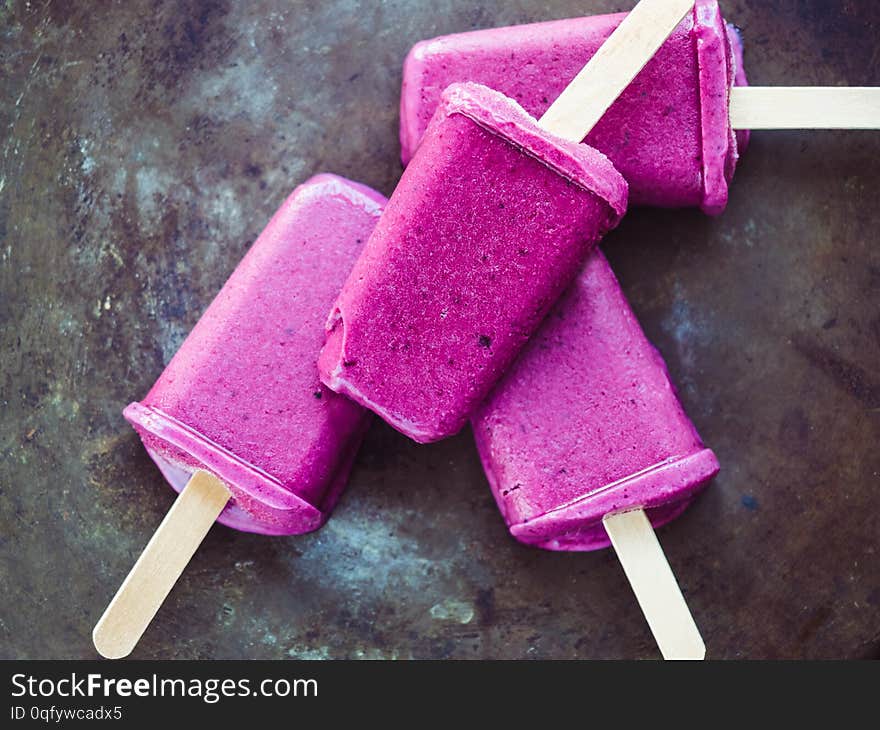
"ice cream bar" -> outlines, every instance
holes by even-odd
[[[741,41],[735,29],[724,24],[716,0],[698,0],[691,11],[584,140],[607,155],[630,184],[630,204],[670,207],[698,206],[708,213],[719,213],[726,205],[729,182],[748,132],[732,133],[727,104],[731,85],[745,85]],[[403,163],[409,163],[448,84],[473,80],[512,97],[535,117],[542,114],[627,15],[615,14],[561,20],[451,35],[416,43],[405,60],[400,115],[400,133]]]
[[[478,84],[456,84],[445,91],[418,153],[409,165],[333,308],[319,365],[322,380],[328,387],[375,411],[397,429],[419,442],[431,442],[456,433],[491,389],[581,266],[595,243],[618,222],[626,207],[626,183],[605,156],[588,146],[566,141],[543,130],[521,107],[503,95]]]
[[[328,390],[320,382],[316,365],[326,314],[379,217],[385,200],[369,188],[332,175],[318,175],[300,186],[285,201],[216,297],[142,402],[130,404],[124,412],[170,485],[180,492],[196,470],[208,471],[228,486],[232,496],[218,520],[237,529],[268,534],[294,534],[314,530],[324,522],[346,482],[352,462],[368,422],[368,413],[355,403]]]
[[[605,515],[642,508],[655,527],[674,519],[718,470],[717,458],[702,442],[679,402],[661,356],[646,338],[602,253],[597,250],[502,380],[471,419],[477,446],[493,493],[512,535],[521,542],[550,550],[592,550],[610,545],[602,520]]]

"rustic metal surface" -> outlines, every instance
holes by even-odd
[[[329,169],[391,192],[398,177],[397,110],[401,61],[412,42],[441,33],[624,8],[632,2],[392,2],[184,1],[81,3],[6,0],[0,7],[0,598],[0,658],[94,657],[89,630],[173,499],[119,411],[147,389],[286,193],[313,172]],[[757,133],[738,173],[728,212],[715,221],[694,212],[633,211],[605,248],[647,331],[667,360],[691,416],[724,465],[712,488],[681,518],[660,533],[713,657],[873,657],[880,653],[880,371],[879,134],[864,132]],[[347,493],[327,528],[308,536],[270,539],[216,527],[135,652],[142,658],[427,657],[655,657],[655,646],[612,553],[552,554],[522,547],[507,537],[484,480],[469,434],[421,448],[377,422],[361,453]],[[880,84],[880,6],[873,2],[726,0],[726,15],[744,29],[750,78],[756,84]]]

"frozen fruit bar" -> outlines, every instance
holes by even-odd
[[[316,360],[322,343],[325,316],[380,215],[385,199],[369,188],[332,175],[318,175],[297,188],[282,205],[182,345],[143,401],[129,405],[124,412],[171,486],[180,492],[196,469],[208,471],[225,483],[233,495],[218,520],[236,529],[269,534],[296,534],[316,529],[323,523],[345,484],[353,460],[368,421],[368,412],[348,399],[332,393],[319,382]]]
[[[688,15],[584,140],[607,155],[630,184],[630,204],[670,207],[698,206],[708,213],[719,213],[726,205],[728,188],[738,157],[738,149],[746,144],[747,132],[732,133],[728,109],[730,86],[747,84],[742,65],[742,43],[735,29],[724,24],[716,0],[699,0]],[[420,42],[412,48],[405,62],[401,101],[400,134],[404,164],[410,161],[448,84],[473,80],[511,96],[531,114],[540,116],[623,20],[626,13],[569,19],[463,33]]]
[[[552,550],[593,550],[610,544],[601,518],[609,514],[643,507],[655,528],[675,518],[718,470],[717,458],[703,443],[682,408],[661,356],[646,338],[602,253],[597,251],[472,420],[476,443],[493,493],[512,535],[520,542]]]
[[[324,384],[376,412],[398,430],[423,443],[455,434],[489,392],[582,265],[595,243],[618,222],[626,207],[626,183],[605,156],[587,146],[563,140],[544,131],[517,104],[501,94],[480,85],[460,84],[447,89],[416,157],[408,167],[333,308],[319,367]]]

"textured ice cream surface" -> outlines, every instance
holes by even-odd
[[[142,402],[129,405],[124,415],[136,428],[150,454],[174,489],[181,490],[195,469],[208,470],[228,485],[233,496],[218,520],[237,529],[270,534],[292,534],[314,530],[324,522],[344,486],[370,414],[366,410],[322,386],[315,363],[323,340],[325,315],[382,212],[385,199],[373,190],[334,175],[318,175],[294,190],[247,253]]]
[[[503,373],[604,233],[617,224],[626,207],[626,183],[604,156],[586,145],[569,143],[546,133],[514,102],[487,87],[462,83],[447,89],[418,153],[409,165],[331,312],[319,365],[323,383],[378,413],[394,427],[420,442],[434,441],[456,433]]]
[[[711,214],[723,210],[738,156],[737,140],[729,126],[728,101],[730,84],[745,85],[741,40],[734,30],[725,27],[716,0],[698,0],[693,9],[584,140],[607,155],[629,183],[631,204],[670,207],[699,207]],[[405,61],[401,99],[400,130],[403,162],[409,163],[448,84],[472,80],[507,94],[536,117],[541,115],[623,20],[625,13],[569,19],[463,33],[423,41],[415,45]]]
[[[493,494],[513,536],[524,543],[552,550],[593,550],[610,544],[601,522],[605,514],[643,507],[656,527],[675,518],[719,468],[714,454],[704,446],[681,405],[662,358],[646,338],[603,255],[597,250],[530,342],[472,419],[476,442]]]

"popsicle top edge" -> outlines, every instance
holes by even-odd
[[[230,489],[234,498],[243,494],[250,498],[256,498],[277,511],[298,514],[303,526],[302,533],[316,529],[325,521],[320,509],[301,498],[281,484],[278,480],[211,441],[179,421],[155,408],[134,401],[124,409],[123,415],[140,434],[145,433],[158,440],[165,442],[187,454],[201,464],[201,468],[217,477]]]
[[[368,213],[379,217],[387,201],[386,197],[377,191],[364,184],[356,182],[338,175],[324,172],[315,174],[296,187],[287,198],[294,199],[313,193],[318,196],[335,195],[340,196],[352,203],[364,208]]]
[[[522,542],[553,550],[591,550],[608,546],[608,541],[601,528],[601,520],[604,515],[631,509],[664,510],[659,520],[655,520],[656,527],[675,518],[693,497],[704,488],[720,469],[717,457],[711,449],[705,447],[691,454],[669,458],[533,518],[510,526],[510,535]],[[649,492],[652,496],[634,502],[630,493]],[[681,510],[671,509],[680,504]]]
[[[464,82],[452,84],[444,91],[436,114],[447,116],[458,114],[467,117],[491,133],[497,135],[575,184],[603,199],[618,219],[626,213],[628,198],[628,186],[625,180],[605,155],[589,145],[574,143],[541,129],[534,118],[512,99],[481,84]]]
[[[730,89],[737,82],[746,82],[744,74],[738,76],[737,67],[742,56],[741,46],[738,57],[733,38],[734,33],[724,22],[717,2],[702,0],[695,4],[692,36],[699,78],[700,134],[702,153],[700,168],[703,181],[703,198],[700,207],[707,215],[718,215],[726,208],[730,185],[739,156],[737,138],[730,125],[729,114]]]

